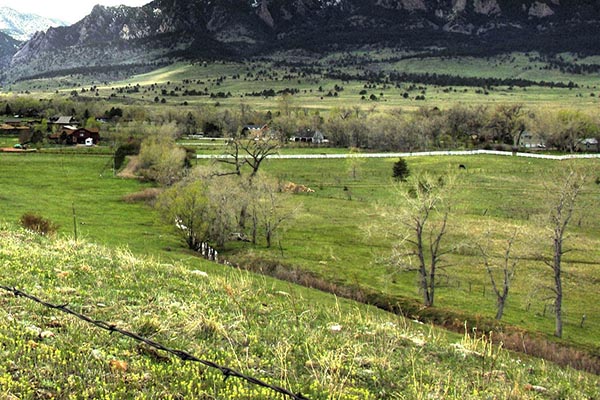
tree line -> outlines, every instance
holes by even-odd
[[[102,125],[103,137],[122,136],[142,136],[135,130],[144,131],[144,125],[173,125],[175,135],[202,134],[213,137],[235,137],[248,125],[268,126],[271,133],[283,141],[300,133],[320,131],[325,135],[330,146],[383,151],[412,151],[436,149],[491,148],[509,149],[520,146],[553,148],[567,153],[581,150],[580,144],[583,139],[600,138],[600,117],[580,111],[567,109],[532,109],[521,104],[471,105],[456,104],[445,109],[434,107],[422,107],[415,111],[408,112],[399,107],[380,110],[376,101],[360,106],[335,108],[326,113],[316,110],[296,106],[292,94],[284,93],[278,97],[272,109],[258,111],[242,99],[238,105],[230,107],[215,107],[210,105],[173,107],[122,105],[116,107],[105,101],[80,101],[76,99],[34,99],[30,97],[7,98],[0,102],[0,113],[9,118],[15,115],[40,119],[61,115],[72,115],[81,121],[100,116],[110,123]]]

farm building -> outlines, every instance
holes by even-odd
[[[98,144],[100,139],[99,130],[94,128],[78,128],[74,129],[68,128],[64,128],[49,136],[48,139],[58,144],[75,145],[85,145],[89,146]]]
[[[543,139],[539,136],[532,133],[525,131],[520,137],[518,145],[525,148],[545,148],[545,143]]]
[[[77,126],[78,122],[74,117],[70,116],[58,116],[60,117],[55,117],[50,120],[51,124],[56,125],[61,127],[72,126]]]
[[[600,151],[600,147],[598,139],[594,138],[585,138],[587,139],[582,139],[578,141],[576,145],[576,149],[577,151],[586,152],[596,152]]]
[[[21,125],[16,125],[5,123],[1,125],[0,126],[0,134],[15,135],[19,135],[24,132],[30,132],[30,129],[31,130],[29,126]]]
[[[318,130],[314,131],[310,129],[306,129],[297,133],[296,135],[291,137],[289,141],[294,142],[308,143],[319,144],[324,143],[326,140],[322,132]]]

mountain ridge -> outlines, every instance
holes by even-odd
[[[17,51],[19,45],[18,41],[6,34],[0,31],[0,83],[3,79],[3,72],[11,63],[12,58],[13,54]]]
[[[522,0],[517,2],[505,0],[198,0],[156,0],[141,7],[114,7],[96,6],[89,15],[71,26],[54,28],[36,34],[13,54],[9,74],[19,77],[74,67],[154,62],[182,58],[197,59],[234,57],[241,58],[283,49],[302,48],[314,51],[323,51],[382,44],[411,48],[435,47],[460,52],[490,52],[514,49],[523,50],[594,52],[600,33],[600,3],[593,0]],[[58,53],[67,63],[57,63],[54,59]]]

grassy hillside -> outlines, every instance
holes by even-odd
[[[268,90],[279,91],[294,90],[294,106],[325,111],[338,107],[391,108],[417,109],[422,106],[446,108],[455,103],[472,104],[523,103],[533,108],[574,108],[586,110],[597,108],[600,94],[598,66],[595,59],[580,60],[569,54],[556,58],[547,58],[534,53],[529,54],[517,53],[485,58],[427,56],[386,49],[382,50],[333,54],[324,57],[308,54],[285,53],[243,63],[223,62],[200,64],[179,63],[117,82],[99,81],[93,76],[70,76],[21,82],[4,89],[10,93],[27,92],[41,97],[56,92],[67,98],[77,91],[77,97],[91,100],[108,99],[114,103],[136,104],[156,107],[207,104],[225,106],[237,106],[243,101],[258,110],[278,110],[278,96],[251,95]],[[483,84],[468,85],[452,83],[428,83],[422,80],[425,73],[470,78],[522,79],[532,83],[522,87],[506,84],[487,87]],[[374,78],[357,79],[357,76],[386,74],[414,74],[418,80],[372,82]],[[576,88],[543,87],[533,84],[540,81],[553,82],[565,85],[572,81]],[[580,65],[590,66],[590,70],[575,70]],[[346,78],[336,77],[340,74],[349,74]],[[377,101],[369,100],[372,94]]]
[[[453,399],[502,398],[536,399],[553,398],[588,399],[598,395],[598,378],[535,360],[515,356],[485,341],[451,335],[362,306],[319,293],[226,267],[205,263],[139,258],[122,248],[107,249],[84,241],[76,242],[69,238],[50,239],[4,226],[0,230],[1,285],[16,287],[56,304],[64,304],[91,317],[146,336],[169,347],[183,350],[314,399],[441,398]],[[4,362],[0,364],[0,397],[8,399],[68,399],[101,398],[112,399],[193,398],[264,399],[282,396],[232,378],[224,381],[220,372],[180,361],[124,337],[98,330],[73,317],[0,291],[0,340]]]

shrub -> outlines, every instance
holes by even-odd
[[[408,166],[406,162],[403,158],[399,158],[399,159],[393,166],[393,177],[397,180],[402,181],[406,181],[406,180],[410,174],[410,172]]]
[[[58,231],[59,225],[39,215],[31,213],[27,213],[22,215],[20,219],[21,226],[24,228],[37,233],[41,235],[47,235],[54,234]]]
[[[126,156],[133,155],[137,155],[140,150],[140,143],[136,141],[134,142],[126,143],[119,146],[115,152],[114,159],[114,166],[116,170],[119,170],[122,166]]]

